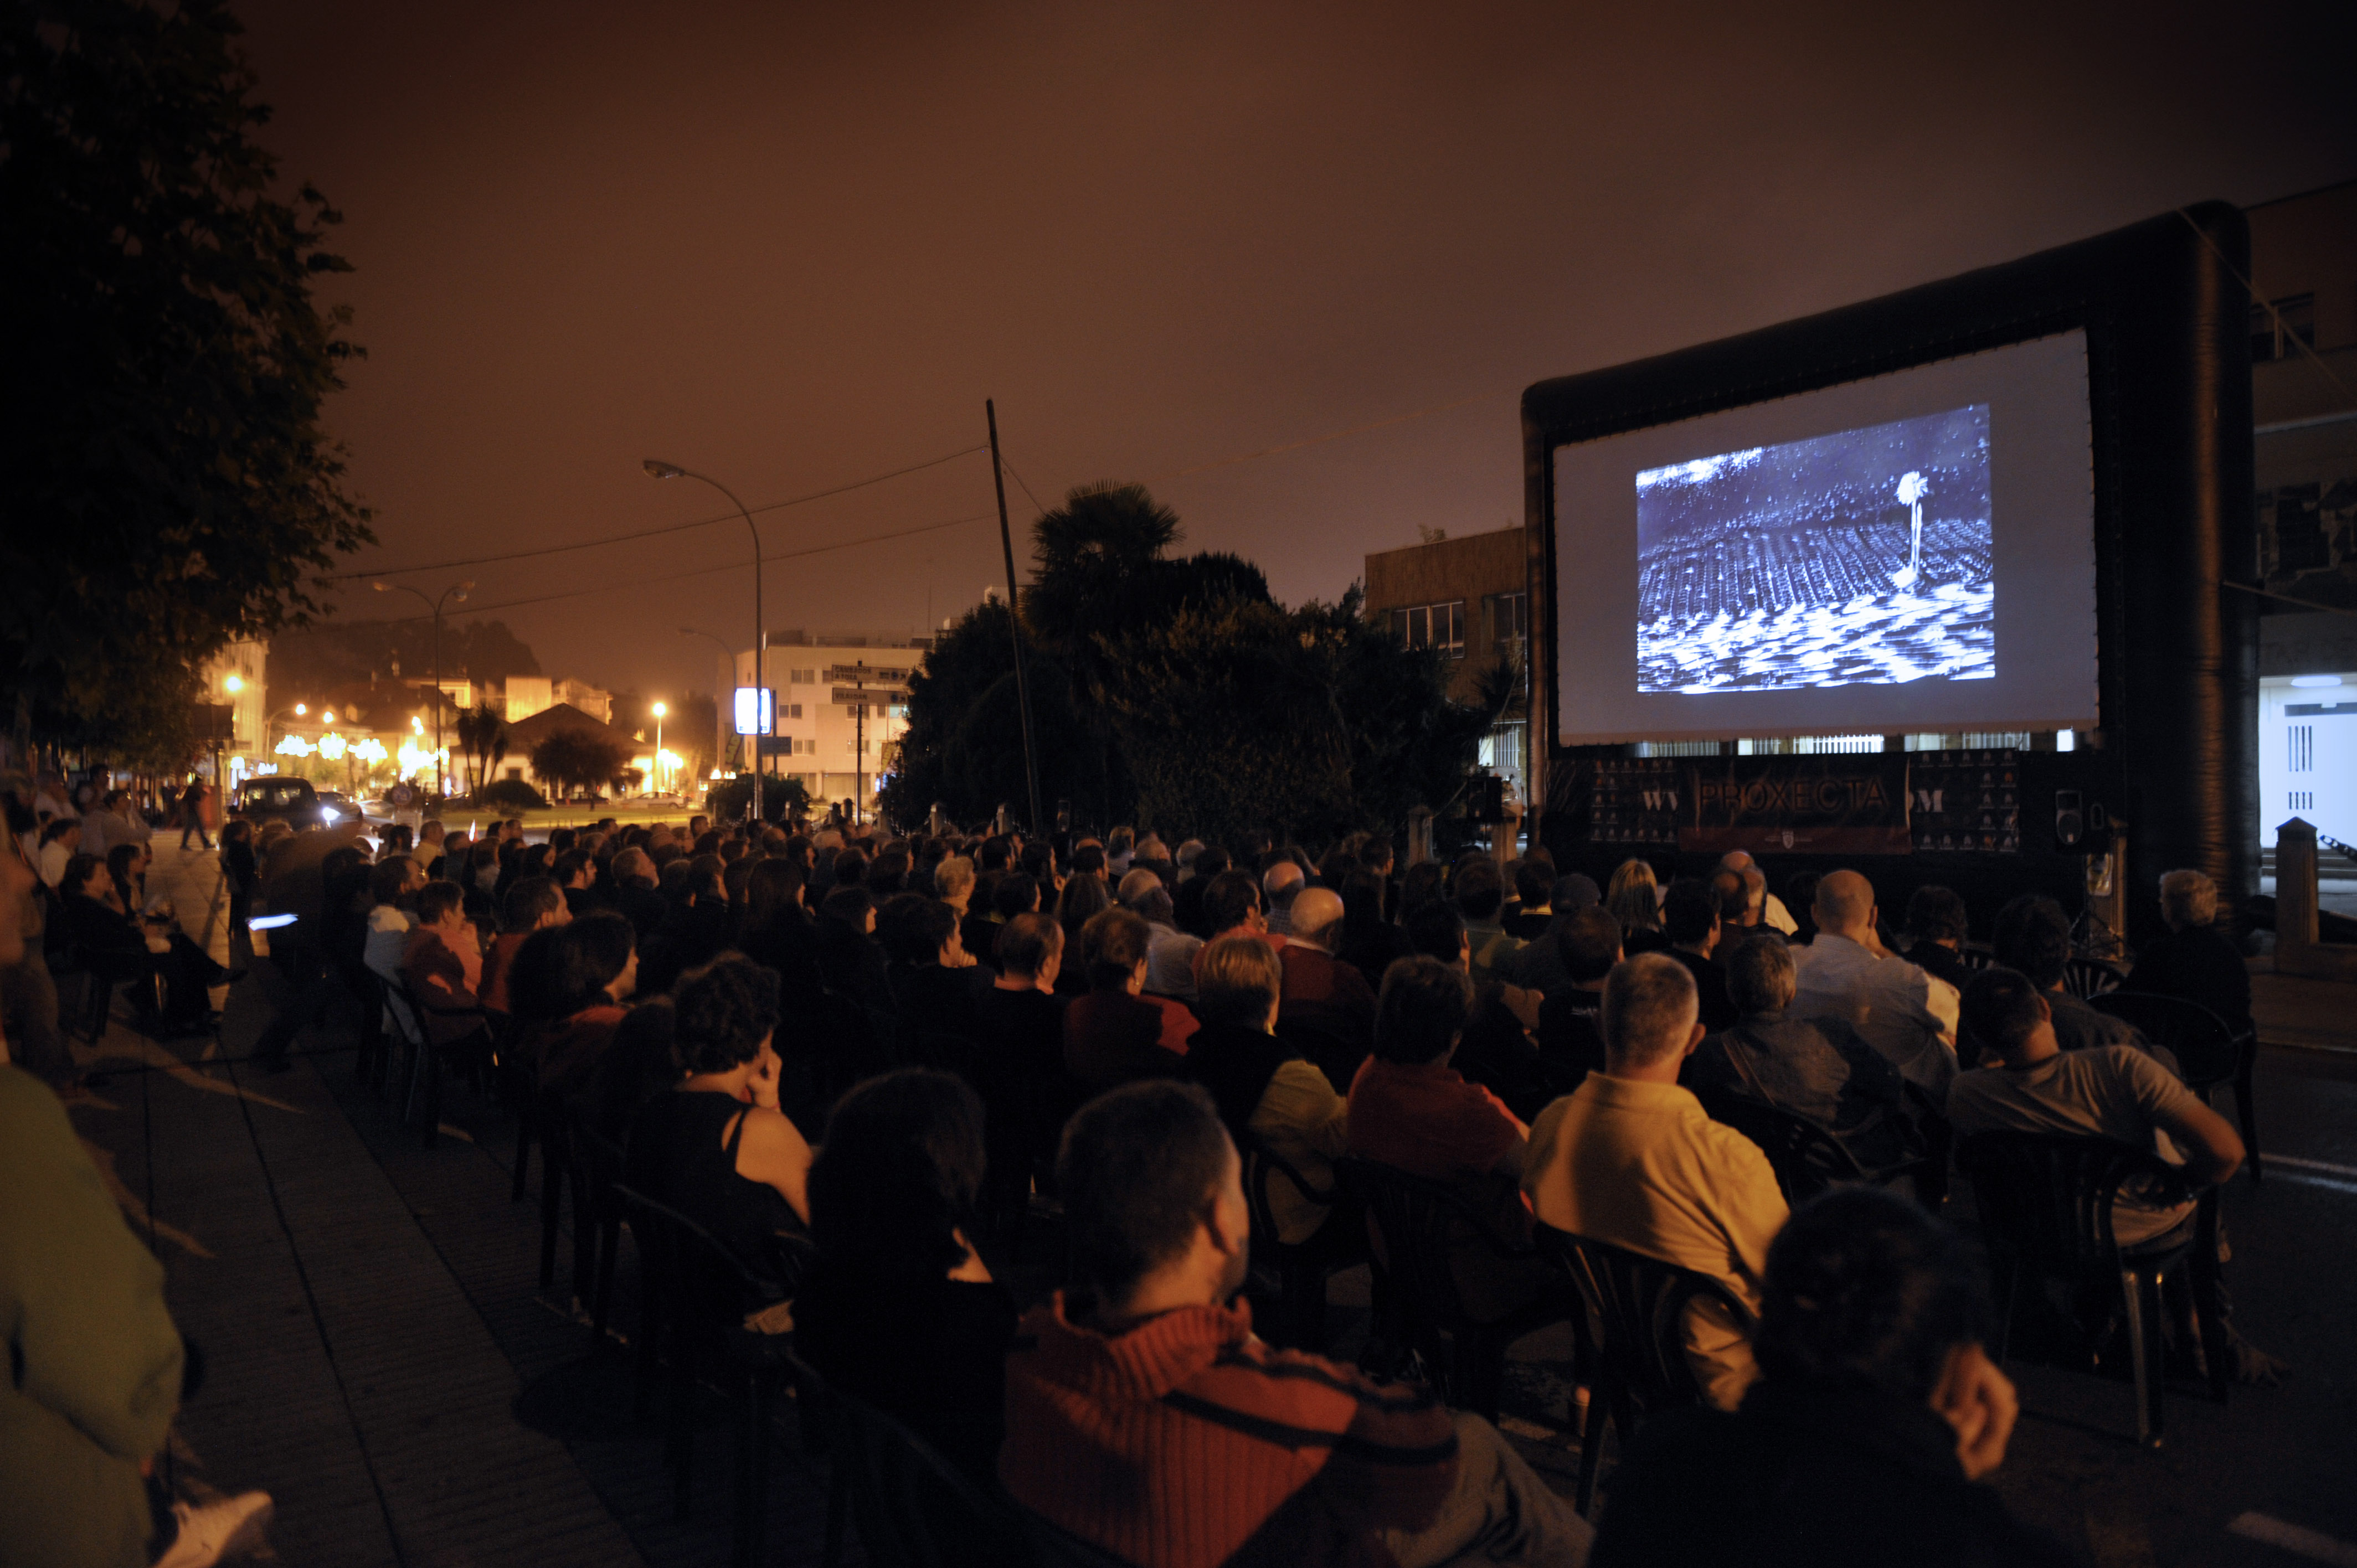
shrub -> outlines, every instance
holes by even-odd
[[[490,783],[478,792],[476,799],[479,804],[511,809],[545,808],[551,803],[535,788],[522,779],[502,779]]]

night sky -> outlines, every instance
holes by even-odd
[[[1694,344],[2010,258],[2212,197],[2248,205],[2357,175],[2345,65],[2357,56],[2357,10],[2341,4],[2109,6],[1250,5],[357,5],[275,0],[242,7],[285,175],[317,182],[348,216],[339,243],[359,272],[329,282],[370,353],[329,411],[382,542],[352,565],[381,570],[522,550],[722,514],[716,491],[640,474],[647,456],[712,472],[756,508],[975,446],[994,395],[1011,466],[1043,502],[1093,478],[1143,479],[1180,511],[1189,546],[1249,554],[1285,600],[1338,596],[1371,551],[1521,521],[1518,394],[1526,383]],[[662,578],[748,560],[745,527],[728,522],[637,543],[399,576],[430,593],[466,575],[554,674],[655,691],[711,688],[716,653],[683,624],[750,640],[749,572]],[[913,630],[968,607],[1001,573],[986,456],[969,455],[884,485],[761,516],[770,626]],[[1275,456],[1227,460],[1436,408],[1441,412]],[[956,526],[791,560],[787,553],[962,519]],[[1009,477],[1019,563],[1031,502]],[[348,612],[389,613],[362,581]]]

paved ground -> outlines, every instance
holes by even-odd
[[[537,1291],[537,1208],[509,1202],[511,1131],[497,1109],[459,1090],[446,1114],[454,1134],[431,1152],[353,1077],[338,1033],[282,1077],[259,1077],[238,1060],[259,1024],[258,999],[240,986],[221,1040],[167,1052],[115,1026],[88,1065],[113,1074],[72,1107],[77,1127],[120,1179],[120,1197],[166,1262],[174,1313],[210,1357],[209,1381],[181,1422],[181,1468],[192,1487],[268,1487],[279,1499],[276,1558],[299,1564],[716,1563],[726,1559],[726,1434],[716,1399],[702,1413],[703,1484],[692,1522],[673,1524],[655,1431],[630,1419],[624,1354],[588,1357],[588,1330],[566,1303]],[[2189,1389],[2169,1403],[2170,1442],[2159,1454],[2136,1450],[2127,1385],[2037,1367],[2017,1367],[2028,1412],[1998,1485],[2016,1509],[2083,1546],[2100,1568],[2356,1561],[2357,1365],[2357,1055],[2269,1047],[2259,1076],[2265,1184],[2239,1177],[2226,1197],[2244,1331],[2297,1369],[2284,1390],[2237,1390],[2222,1410]],[[1517,1347],[1503,1425],[1562,1490],[1572,1486],[1577,1444],[1566,1434],[1567,1337],[1559,1331]],[[781,1433],[770,1520],[775,1562],[817,1561],[823,1477]],[[2287,1002],[2293,1022],[2357,1049],[2357,1008],[2345,990]],[[1337,1349],[1350,1355],[1364,1334],[1362,1272],[1335,1281]],[[1026,1265],[992,1260],[1021,1295],[1046,1288],[1038,1246]],[[634,1285],[626,1244],[616,1328],[627,1335]],[[559,1247],[559,1294],[566,1281],[570,1249]]]

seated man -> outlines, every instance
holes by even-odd
[[[1505,931],[1502,922],[1504,879],[1495,861],[1479,854],[1461,858],[1451,885],[1452,902],[1465,924],[1469,945],[1469,972],[1477,989],[1504,981],[1512,971],[1513,961],[1526,943]]]
[[[2201,1004],[2218,1015],[2237,1036],[2254,1029],[2250,1008],[2250,974],[2243,957],[2230,940],[2216,929],[2218,893],[2214,881],[2198,870],[2176,870],[2165,874],[2159,883],[2160,907],[2169,933],[2146,945],[2123,989],[2168,995]]]
[[[1339,960],[1345,907],[1338,892],[1320,887],[1307,889],[1297,897],[1292,914],[1293,932],[1277,956],[1283,975],[1279,1024],[1297,1027],[1326,1047],[1318,1062],[1334,1084],[1348,1086],[1371,1047],[1377,998],[1358,969]]]
[[[2246,1151],[2233,1126],[2148,1055],[2120,1044],[2063,1050],[2053,1025],[2052,995],[2018,972],[1999,966],[1975,975],[1964,994],[1964,1029],[1999,1062],[1960,1074],[1951,1091],[1947,1112],[1959,1140],[1985,1132],[2015,1131],[2104,1138],[2151,1152],[2166,1163],[2181,1166],[2189,1186],[2222,1184],[2238,1169]],[[2193,1225],[2196,1205],[2191,1197],[2136,1188],[2124,1187],[2112,1210],[2115,1237],[2125,1251],[2164,1251],[2184,1241]],[[2279,1380],[2282,1365],[2237,1339],[2234,1375],[2245,1381],[2270,1383]],[[2221,1258],[2195,1259],[2197,1269],[2215,1275]]]
[[[1387,1562],[1412,1568],[1461,1560],[1575,1565],[1585,1562],[1590,1530],[1480,1417],[1451,1413],[1415,1388],[1383,1384],[1312,1355],[1273,1350],[1252,1335],[1249,1307],[1229,1305],[1247,1275],[1250,1223],[1238,1156],[1209,1097],[1196,1086],[1139,1082],[1111,1092],[1082,1109],[1065,1131],[1058,1167],[1069,1229],[1070,1285],[1025,1316],[1007,1368],[1006,1435],[998,1472],[1014,1500],[1073,1535],[1142,1568]]]
[[[1701,1022],[1706,1033],[1716,1033],[1734,1026],[1739,1015],[1728,994],[1725,975],[1716,957],[1723,929],[1719,904],[1708,885],[1693,879],[1679,879],[1666,888],[1661,908],[1662,927],[1669,943],[1666,954],[1688,970],[1696,985]]]
[[[1202,941],[1178,929],[1171,896],[1156,872],[1142,868],[1130,871],[1121,878],[1116,890],[1117,901],[1146,922],[1148,929],[1148,972],[1145,989],[1153,994],[1191,1001],[1196,992],[1194,960]]]
[[[1558,927],[1547,942],[1557,950],[1566,983],[1547,993],[1540,1009],[1537,1035],[1542,1069],[1555,1094],[1571,1094],[1589,1073],[1605,1069],[1605,1049],[1599,1013],[1608,976],[1624,956],[1620,924],[1608,909],[1592,904]]]
[[[1281,950],[1286,940],[1270,929],[1263,914],[1263,903],[1259,884],[1249,872],[1231,870],[1213,875],[1201,896],[1200,913],[1211,940],[1237,929],[1255,936],[1275,950]],[[1196,962],[1199,967],[1202,950],[1197,949]]]
[[[1669,1411],[1646,1423],[1617,1477],[1591,1562],[1656,1568],[1815,1568],[1819,1564],[2071,1564],[2075,1555],[2010,1517],[1993,1488],[1974,1485],[2002,1463],[2018,1406],[2012,1386],[1981,1348],[1985,1328],[1975,1267],[1951,1232],[1902,1198],[1855,1187],[1824,1194],[1795,1213],[1770,1251],[1755,1349],[1763,1375],[1738,1412]]]
[[[1451,1066],[1471,1012],[1471,987],[1459,968],[1424,954],[1395,961],[1384,976],[1372,1054],[1353,1080],[1349,1096],[1349,1153],[1458,1188],[1494,1239],[1516,1246],[1528,1243],[1530,1215],[1517,1190],[1526,1147],[1526,1127],[1493,1092],[1460,1076]],[[1539,1298],[1559,1277],[1552,1269],[1501,1258],[1480,1236],[1467,1232],[1453,1249],[1458,1283],[1467,1308],[1479,1321],[1500,1319]],[[1433,905],[1421,911],[1453,917],[1446,906]]]
[[[1092,1095],[1139,1078],[1181,1076],[1187,1039],[1197,1027],[1192,1015],[1178,1002],[1143,994],[1149,936],[1146,922],[1129,911],[1113,907],[1092,916],[1082,928],[1080,946],[1090,990],[1072,1000],[1063,1014],[1063,1059],[1066,1072]]]
[[[905,892],[890,896],[877,914],[877,934],[888,958],[888,981],[906,1044],[925,1058],[948,1057],[965,1068],[985,1032],[974,1004],[983,972],[964,950],[957,914],[947,904],[919,893]]]
[[[1735,1028],[1708,1036],[1688,1060],[1683,1080],[1697,1090],[1745,1096],[1801,1116],[1834,1134],[1869,1174],[1891,1170],[1911,1160],[1919,1152],[1901,1079],[1896,1069],[1837,1019],[1788,1019],[1785,1013],[1797,985],[1791,945],[1772,931],[1744,940],[1727,958],[1727,984],[1742,1015]]]
[[[1550,915],[1544,931],[1532,938],[1510,963],[1507,978],[1511,983],[1543,993],[1553,992],[1568,983],[1562,964],[1558,940],[1570,920],[1600,902],[1600,892],[1592,879],[1576,872],[1557,878],[1549,891]]]
[[[1768,890],[1766,876],[1748,852],[1738,850],[1726,854],[1719,864],[1720,869],[1733,872],[1743,877],[1748,900],[1760,908],[1758,923],[1789,937],[1796,933],[1799,926],[1781,898]]]
[[[1876,934],[1877,910],[1872,886],[1862,875],[1843,869],[1824,875],[1815,888],[1812,905],[1815,935],[1797,959],[1797,992],[1788,1012],[1796,1018],[1834,1018],[1845,1023],[1939,1103],[1955,1072],[1956,991],[1916,966],[1888,952]]]
[[[1612,971],[1602,1004],[1608,1065],[1544,1112],[1533,1129],[1522,1183],[1535,1217],[1551,1227],[1709,1275],[1757,1313],[1769,1245],[1787,1217],[1787,1208],[1767,1158],[1750,1139],[1709,1119],[1693,1094],[1676,1084],[1680,1066],[1703,1036],[1691,974],[1672,959],[1655,952],[1626,960]],[[1684,1337],[1688,1362],[1706,1401],[1720,1410],[1735,1409],[1756,1374],[1749,1344],[1721,1305],[1699,1300],[1685,1313]]]
[[[1918,888],[1908,901],[1904,927],[1912,943],[1904,956],[1932,975],[1961,989],[1970,977],[1960,954],[1968,934],[1967,910],[1963,898],[1945,886],[1929,885]]]
[[[1295,899],[1306,885],[1307,878],[1300,866],[1289,859],[1283,859],[1268,866],[1262,878],[1261,888],[1265,903],[1267,929],[1282,937],[1289,937],[1291,930],[1291,910]]]
[[[2009,901],[1998,913],[1992,932],[1996,962],[2029,977],[2046,996],[2060,1047],[2067,1051],[2116,1045],[2130,1046],[2153,1057],[2174,1074],[2179,1070],[2173,1053],[2146,1041],[2134,1026],[2096,1010],[2065,990],[2066,968],[2072,952],[2070,918],[2057,900],[2041,894],[2023,894]]]
[[[1273,1033],[1283,1006],[1279,997],[1286,974],[1265,943],[1233,933],[1218,940],[1205,955],[1196,1010],[1204,1023],[1189,1041],[1187,1072],[1211,1093],[1232,1139],[1241,1150],[1257,1144],[1303,1179],[1307,1188],[1279,1171],[1268,1181],[1268,1203],[1280,1241],[1292,1245],[1307,1241],[1324,1225],[1332,1206],[1312,1196],[1308,1187],[1330,1195],[1335,1190],[1332,1160],[1347,1151],[1347,1105],[1320,1069]],[[1285,951],[1298,951],[1298,935]],[[1304,901],[1325,890],[1304,893]]]

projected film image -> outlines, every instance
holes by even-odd
[[[1722,693],[1995,678],[1996,663],[1987,403],[1975,403],[1938,413],[1645,469],[1636,475],[1639,550],[1638,690],[1642,693]]]

